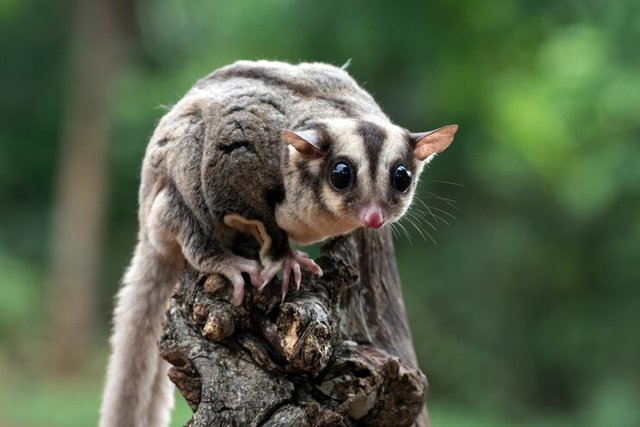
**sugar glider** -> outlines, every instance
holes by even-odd
[[[359,227],[379,228],[400,218],[410,206],[419,175],[427,162],[450,145],[458,126],[450,125],[429,132],[413,133],[393,124],[372,98],[344,69],[321,63],[291,64],[267,61],[241,61],[214,71],[200,81],[162,118],[149,143],[142,166],[139,200],[139,229],[137,246],[117,297],[112,347],[100,417],[101,427],[152,427],[168,425],[173,392],[167,377],[167,364],[159,357],[156,344],[172,289],[186,263],[206,274],[218,273],[227,278],[234,288],[234,304],[242,303],[246,276],[254,287],[263,288],[281,270],[283,275],[283,296],[291,280],[300,285],[301,266],[318,275],[322,269],[303,252],[291,249],[290,241],[307,244],[347,233]],[[250,231],[261,244],[260,260],[247,259],[231,252],[234,235]]]

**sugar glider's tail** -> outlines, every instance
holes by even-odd
[[[164,257],[157,253],[150,244],[141,240],[138,244],[130,265],[124,277],[122,287],[118,294],[114,316],[114,329],[111,339],[112,353],[110,358],[100,415],[99,427],[159,427],[168,425],[173,402],[173,388],[166,375],[168,366],[159,356],[157,345],[171,292],[183,267],[182,263],[175,259]]]

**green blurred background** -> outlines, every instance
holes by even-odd
[[[454,122],[462,125],[454,144],[424,173],[419,198],[431,207],[435,217],[416,210],[396,234],[397,255],[419,364],[430,380],[429,407],[434,426],[640,426],[640,235],[640,4],[637,0],[513,1],[337,1],[89,0],[77,1],[0,0],[0,426],[94,426],[106,360],[111,301],[135,241],[138,171],[147,140],[159,118],[201,75],[238,59],[276,59],[290,61],[322,61],[340,65],[351,59],[350,73],[369,90],[396,123],[418,132]],[[174,425],[186,421],[189,411],[180,402]],[[421,236],[409,220],[434,239]]]

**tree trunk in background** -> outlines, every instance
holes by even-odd
[[[120,60],[121,31],[113,0],[78,0],[75,5],[71,46],[66,112],[61,143],[53,221],[53,231],[51,253],[51,342],[53,367],[58,374],[72,373],[82,367],[87,357],[91,337],[94,330],[94,298],[105,214],[109,129],[109,89]]]
[[[168,375],[183,394],[195,414],[188,424],[194,426],[220,425],[292,425],[299,426],[334,425],[429,426],[424,399],[427,387],[426,378],[418,369],[404,308],[391,236],[387,229],[380,232],[359,231],[349,236],[336,239],[324,245],[318,262],[326,273],[321,279],[304,275],[302,290],[291,292],[284,304],[280,304],[279,284],[273,283],[261,294],[249,292],[242,307],[231,305],[231,286],[218,275],[205,277],[192,270],[186,271],[174,293],[160,344],[161,355],[173,365]],[[254,250],[243,251],[245,256],[256,255]]]

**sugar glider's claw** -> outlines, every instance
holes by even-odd
[[[244,273],[248,275],[253,286],[258,286],[261,282],[261,267],[259,263],[253,260],[246,259],[241,257],[237,257],[238,261],[236,261],[235,266],[240,273]]]
[[[277,262],[273,262],[268,265],[262,272],[260,279],[260,283],[256,286],[260,292],[268,285],[282,267],[283,263],[281,260]]]
[[[290,270],[288,267],[288,262],[285,262],[285,264],[283,267],[282,291],[282,298],[281,302],[284,302],[284,300],[288,291],[290,280]]]
[[[261,277],[261,283],[258,289],[260,291],[266,287],[281,269],[283,273],[282,278],[282,300],[284,301],[289,289],[292,278],[296,285],[296,289],[300,289],[302,276],[301,271],[301,265],[317,276],[322,276],[322,269],[305,253],[298,250],[290,252],[280,260],[269,263],[262,272]]]
[[[259,286],[261,277],[260,274],[261,269],[259,264],[255,261],[236,256],[231,256],[223,265],[220,269],[219,273],[228,279],[232,283],[234,288],[233,295],[233,303],[237,306],[241,305],[244,295],[244,291],[245,281],[241,274],[244,273],[248,275],[253,286]]]
[[[294,278],[296,283],[296,289],[298,290],[300,289],[301,281],[301,272],[300,265],[296,262],[294,262],[293,265]]]
[[[304,252],[299,250],[292,251],[294,260],[303,266],[312,273],[321,278],[323,274],[321,267]]]
[[[296,285],[296,289],[299,290],[301,282],[301,271],[300,266],[298,262],[292,258],[288,258],[284,261],[283,265],[282,296],[282,301],[283,303],[288,291],[289,287],[292,273]]]
[[[244,280],[239,272],[238,274],[234,276],[231,280],[234,287],[233,294],[233,304],[236,306],[241,306],[244,296]]]

